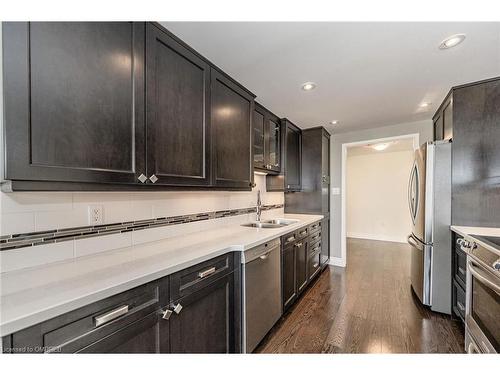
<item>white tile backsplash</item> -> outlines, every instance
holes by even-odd
[[[265,176],[255,175],[256,187],[250,192],[207,191],[185,192],[54,192],[38,192],[0,193],[0,235],[66,228],[88,225],[88,206],[98,204],[104,207],[104,223],[114,223],[162,217],[250,207],[256,205],[257,190],[261,190],[263,205],[284,204],[284,193],[266,192]],[[94,253],[196,232],[214,228],[218,226],[244,223],[255,219],[255,213],[218,219],[147,229],[121,234],[116,234],[5,251],[1,252],[1,272],[40,265],[70,258],[88,255]],[[262,218],[275,217],[283,214],[283,210],[263,211]]]
[[[74,240],[57,243],[29,247],[11,250],[1,251],[0,254],[0,264],[1,272],[7,272],[25,268],[33,267],[64,260],[70,259],[74,257]]]
[[[132,232],[128,232],[124,233],[119,233],[76,240],[75,241],[75,257],[79,257],[101,252],[105,249],[105,251],[131,246],[132,244]]]

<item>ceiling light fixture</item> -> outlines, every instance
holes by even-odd
[[[330,124],[332,125],[336,125],[340,122],[337,120],[333,120],[329,122],[331,123]]]
[[[443,40],[439,46],[439,49],[448,49],[454,47],[464,41],[464,40],[466,36],[465,34],[455,34]]]
[[[431,103],[429,102],[422,102],[420,105],[421,108],[427,108],[429,107]]]
[[[302,85],[302,90],[306,91],[310,91],[316,88],[316,84],[313,82],[307,82]]]
[[[393,142],[387,142],[385,143],[381,143],[369,146],[378,151],[382,151],[388,148],[392,143]]]

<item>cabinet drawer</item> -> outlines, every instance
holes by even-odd
[[[461,284],[462,287],[465,288],[466,282],[466,266],[467,256],[465,252],[459,249],[455,249],[454,254],[455,257],[454,262],[454,273],[456,281]]]
[[[167,331],[162,332],[162,326],[167,324],[166,320],[161,319],[161,315],[160,311],[156,311],[143,318],[128,325],[98,341],[77,352],[80,353],[167,353],[169,349],[168,344],[169,336]]]
[[[149,283],[89,305],[18,332],[13,335],[12,348],[35,348],[35,352],[57,352],[74,353],[95,342],[156,311],[163,305],[168,304],[168,279],[164,278],[157,281]]]
[[[317,232],[310,235],[309,240],[310,243],[314,243],[321,240],[322,231],[317,231]]]
[[[321,222],[317,222],[312,224],[308,227],[309,234],[311,234],[319,230],[321,230]]]
[[[199,290],[219,278],[233,271],[235,267],[235,259],[236,253],[228,253],[178,272],[171,276],[170,283],[171,299],[176,300]]]
[[[320,267],[320,254],[321,254],[320,250],[312,253],[311,252],[308,258],[308,279],[310,280],[314,278],[317,275],[321,268]]]
[[[308,251],[310,255],[311,256],[316,253],[322,252],[321,251],[321,239],[319,239],[314,242],[309,241],[309,247]]]
[[[295,235],[298,240],[302,239],[308,236],[308,228],[306,227],[298,229],[295,233]]]
[[[284,247],[286,245],[294,242],[297,240],[297,236],[296,232],[293,232],[286,235],[282,236],[281,241]]]
[[[466,295],[465,291],[460,285],[460,284],[455,281],[453,283],[453,297],[452,295],[453,303],[453,310],[457,316],[459,316],[464,322],[465,317]]]

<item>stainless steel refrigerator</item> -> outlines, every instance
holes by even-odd
[[[412,224],[412,232],[408,237],[408,242],[411,246],[411,285],[415,293],[423,304],[430,306],[431,310],[451,314],[451,234],[450,230],[451,218],[451,143],[448,141],[426,142],[415,151],[415,159],[411,170],[408,188],[408,201]]]

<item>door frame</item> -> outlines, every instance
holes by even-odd
[[[347,236],[346,214],[346,172],[347,150],[352,147],[392,141],[406,139],[413,139],[413,149],[415,150],[420,146],[419,141],[419,133],[411,133],[402,135],[372,139],[346,143],[342,143],[341,180],[341,257],[332,259],[335,266],[346,267],[346,240]]]

